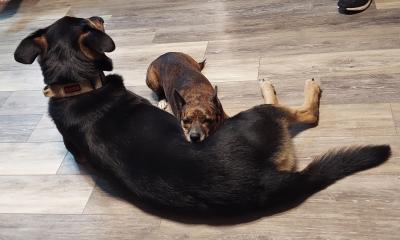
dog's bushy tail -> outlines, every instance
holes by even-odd
[[[391,155],[391,149],[389,145],[370,145],[366,146],[354,146],[332,150],[313,160],[304,170],[287,175],[287,174],[281,176],[280,182],[286,186],[280,186],[279,190],[273,194],[280,202],[283,198],[288,199],[295,198],[303,195],[308,196],[327,187],[337,181],[345,177],[360,171],[366,170],[377,166],[386,161]]]
[[[330,184],[354,173],[375,167],[386,161],[391,155],[391,150],[389,145],[369,145],[367,146],[354,146],[332,150],[317,158],[306,167],[301,173],[311,186],[317,186]]]

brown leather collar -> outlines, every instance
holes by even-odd
[[[49,97],[54,97],[58,98],[69,97],[78,95],[89,92],[102,87],[103,85],[101,78],[98,78],[93,85],[91,81],[87,80],[78,83],[58,84],[54,84],[46,86],[43,90],[43,92],[44,96]]]

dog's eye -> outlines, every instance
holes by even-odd
[[[191,124],[192,122],[192,120],[188,118],[184,118],[186,119],[183,119],[183,123],[186,124]]]

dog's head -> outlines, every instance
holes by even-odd
[[[14,54],[15,61],[25,64],[31,64],[39,56],[39,63],[42,69],[45,84],[76,82],[94,78],[98,78],[99,72],[112,70],[112,61],[103,53],[112,51],[116,48],[113,40],[104,32],[103,19],[99,17],[92,17],[87,19],[71,17],[66,16],[60,19],[51,25],[43,29],[37,30],[21,41]]]
[[[223,122],[225,118],[225,114],[223,110],[222,106],[217,96],[217,87],[215,87],[214,93],[212,97],[208,97],[201,101],[195,100],[197,101],[186,101],[175,89],[174,96],[174,100],[177,106],[178,113],[178,118],[179,118],[186,137],[188,141],[193,142],[198,142],[202,141],[216,130]]]

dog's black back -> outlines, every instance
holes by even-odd
[[[233,211],[239,214],[240,210],[264,207],[284,199],[290,199],[302,194],[310,194],[348,175],[381,164],[391,155],[389,146],[371,146],[347,148],[328,153],[317,159],[301,172],[290,172],[278,171],[274,163],[274,156],[282,150],[282,140],[286,132],[286,113],[280,109],[270,105],[262,105],[243,112],[229,119],[215,134],[198,144],[189,144],[185,139],[179,123],[173,116],[151,105],[147,100],[126,90],[120,76],[110,75],[103,79],[104,87],[78,96],[63,98],[51,98],[49,102],[49,113],[63,137],[67,148],[76,158],[83,156],[92,166],[109,172],[127,186],[132,193],[143,201],[172,209],[196,212],[200,211],[225,212]],[[31,51],[37,44],[34,39],[41,37],[71,42],[69,52],[76,55],[68,62],[73,68],[81,62],[98,71],[84,76],[86,78],[101,76],[107,59],[103,52],[110,48],[110,42],[104,40],[105,34],[89,29],[89,35],[94,31],[106,46],[97,48],[90,45],[99,43],[86,42],[94,51],[99,52],[98,59],[85,58],[78,44],[72,44],[80,39],[79,33],[53,36],[54,30],[63,25],[65,31],[78,31],[88,20],[66,17],[47,28],[26,38],[16,51],[15,58],[22,63],[30,63],[39,54],[42,69],[52,68],[52,64],[61,64],[59,59],[51,54],[58,54],[50,40],[46,49]],[[45,83],[57,83],[58,79],[65,81],[80,81],[68,75],[54,77],[44,71]],[[52,63],[45,60],[52,57]],[[57,51],[68,51],[63,48]]]

